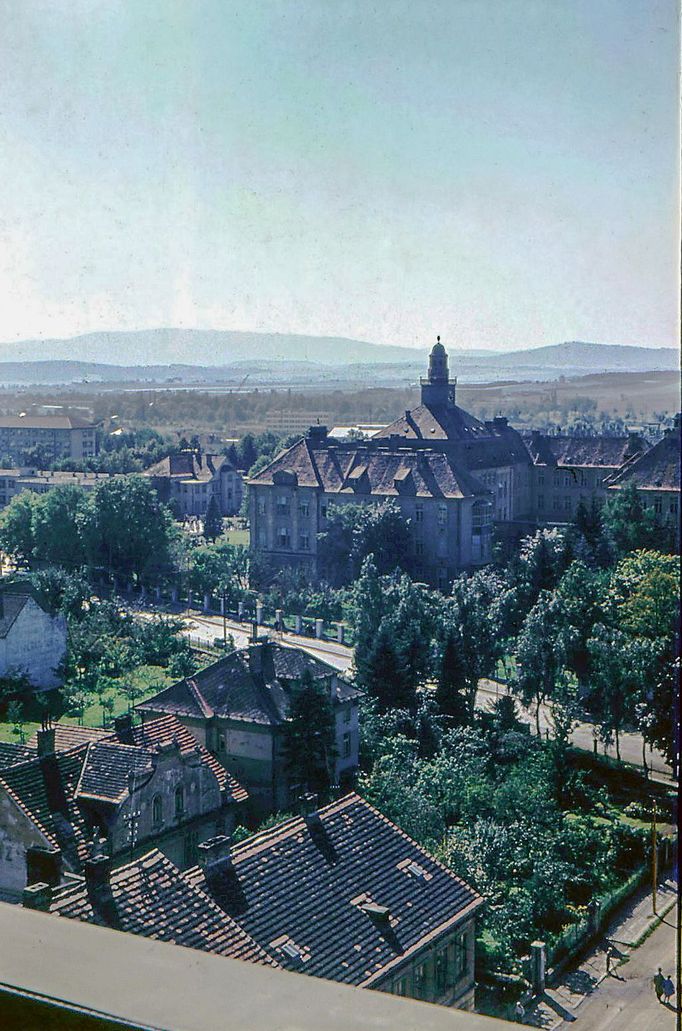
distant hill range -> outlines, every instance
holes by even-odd
[[[375,344],[341,338],[215,331],[161,329],[136,332],[95,333],[66,340],[27,341],[0,345],[0,385],[49,385],[79,383],[142,383],[172,385],[217,383],[234,386],[283,385],[341,389],[355,385],[404,386],[426,372],[428,350]],[[649,348],[574,341],[512,352],[467,351],[448,346],[451,373],[467,384],[503,380],[554,380],[563,377],[615,372],[676,371],[679,367],[679,354],[675,348]]]

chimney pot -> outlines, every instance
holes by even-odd
[[[126,744],[134,744],[133,725],[131,713],[126,713],[118,716],[114,720],[114,728],[116,735],[121,743]]]
[[[29,885],[23,889],[22,898],[22,904],[24,908],[32,909],[38,911],[49,912],[52,900],[52,887],[48,884],[41,882]]]
[[[100,889],[108,882],[111,870],[112,861],[110,856],[102,855],[92,856],[85,860],[83,866],[86,883],[89,889]]]
[[[301,815],[306,819],[312,816],[316,812],[318,800],[318,795],[312,792],[307,792],[299,796],[299,810]]]

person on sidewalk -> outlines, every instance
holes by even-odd
[[[670,1005],[670,1000],[674,994],[674,985],[670,976],[664,977],[663,986],[663,992],[665,1005]]]
[[[657,999],[659,1004],[662,1000],[664,985],[664,977],[660,966],[657,973],[653,979],[653,984]]]
[[[525,1009],[519,1000],[516,1004],[515,1009],[515,1021],[518,1023],[524,1023],[525,1017]]]

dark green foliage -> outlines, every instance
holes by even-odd
[[[467,686],[466,670],[464,664],[462,642],[457,632],[449,631],[441,652],[435,698],[439,711],[455,725],[467,724],[471,716],[466,694]]]
[[[609,497],[602,511],[603,532],[610,545],[614,558],[620,558],[630,552],[642,549],[655,549],[659,551],[672,551],[672,541],[671,528],[663,525],[651,508],[643,508],[641,497],[635,486],[632,484],[615,492],[613,497]]]
[[[415,684],[410,678],[409,673],[395,644],[392,632],[387,624],[382,624],[373,644],[363,656],[359,664],[356,657],[358,685],[376,700],[381,711],[391,708],[406,709],[410,710],[416,707],[416,695]]]
[[[371,555],[380,575],[407,568],[410,545],[408,524],[395,504],[391,501],[382,503],[336,505],[328,509],[326,530],[318,535],[320,564],[329,583],[338,587],[358,578],[365,558]]]
[[[286,768],[291,782],[302,785],[302,790],[315,792],[324,798],[328,797],[335,755],[335,727],[333,709],[327,689],[313,680],[310,672],[306,670],[299,685],[292,690],[288,719],[284,729],[283,750]]]
[[[203,536],[209,541],[213,542],[222,534],[223,526],[221,514],[215,495],[211,495],[209,501],[204,519],[203,528]]]

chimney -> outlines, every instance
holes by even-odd
[[[52,887],[48,884],[40,882],[28,885],[23,889],[22,898],[22,907],[43,912],[49,912],[52,900]]]
[[[62,856],[60,849],[45,846],[33,845],[26,848],[26,859],[27,885],[46,884],[52,887],[57,886],[61,880]]]
[[[299,805],[299,811],[301,816],[308,822],[309,818],[316,814],[318,799],[317,793],[307,792],[298,797]]]
[[[85,879],[89,896],[92,893],[98,894],[102,892],[108,885],[112,862],[111,857],[107,855],[95,855],[86,859],[83,865]]]
[[[55,727],[44,727],[37,731],[37,749],[38,757],[40,758],[55,755]]]
[[[249,665],[250,669],[253,674],[260,674],[263,670],[263,664],[267,642],[262,640],[259,641],[256,636],[253,643],[249,645]]]
[[[231,850],[232,840],[230,835],[217,835],[198,845],[198,862],[202,869],[204,869],[215,862],[231,858]]]
[[[132,745],[135,744],[133,729],[132,716],[129,712],[119,716],[114,719],[114,729],[117,737],[120,743]]]

